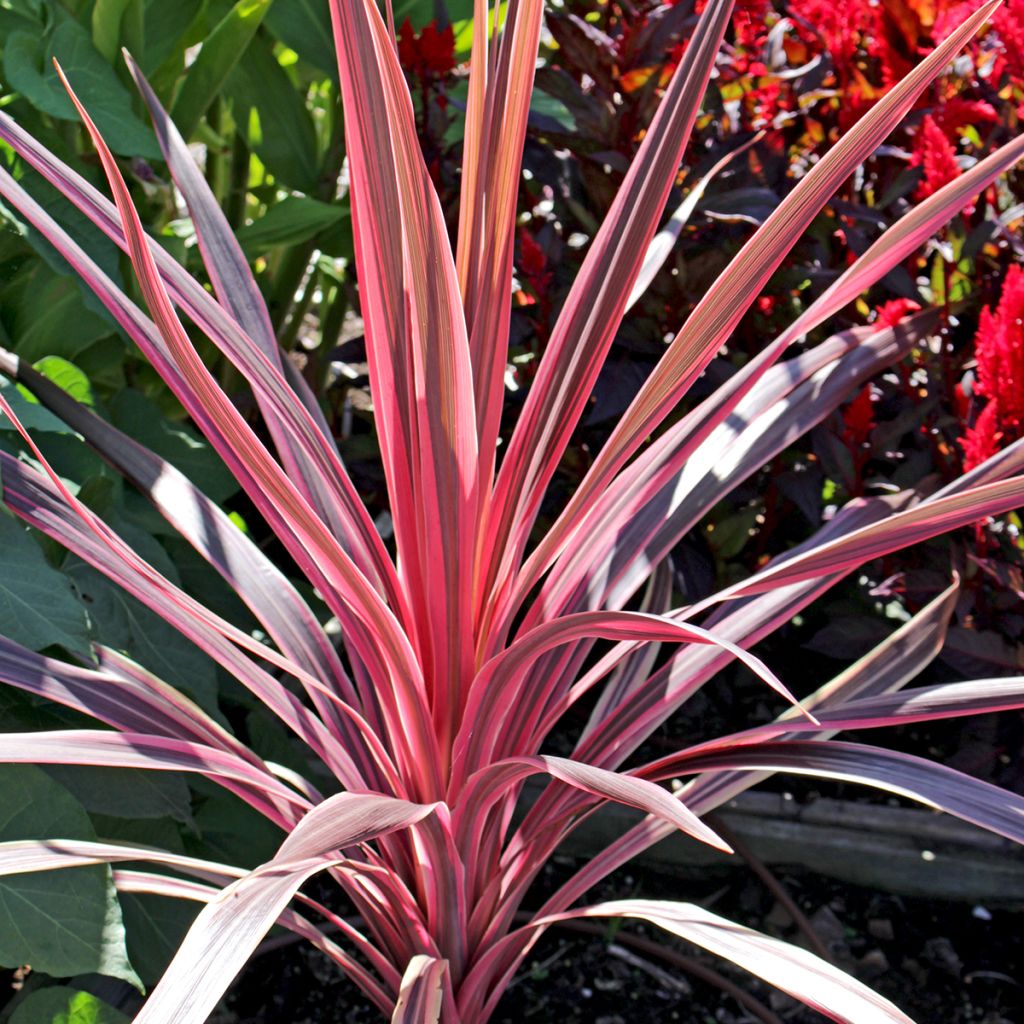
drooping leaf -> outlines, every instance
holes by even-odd
[[[136,1019],[135,1024],[196,1024],[205,1019],[246,959],[304,881],[332,863],[324,854],[408,827],[422,820],[434,808],[367,794],[343,793],[321,804],[304,817],[273,860],[226,888],[201,912],[166,973]]]
[[[694,905],[650,900],[624,900],[595,906],[563,916],[634,918],[651,923],[741,966],[836,1021],[852,1024],[914,1024],[911,1020],[891,1002],[847,974],[803,949],[736,924]]]
[[[445,961],[421,955],[411,959],[406,969],[392,1019],[392,1024],[437,1024],[440,1018],[444,993],[443,987],[447,966]]]

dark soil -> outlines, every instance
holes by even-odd
[[[811,921],[835,962],[894,1001],[918,1024],[1024,1024],[1024,935],[1021,915],[1001,910],[901,898],[846,885],[820,876],[793,872],[778,878]],[[788,1024],[819,1024],[823,1019],[749,974],[663,935],[631,925],[596,937],[554,929],[540,942],[501,1003],[494,1024],[518,1024],[522,1021],[564,1024],[625,1024],[679,1021],[688,1024],[743,1024],[760,1019],[719,986],[688,974],[648,950],[631,950],[626,934],[645,936],[716,971]],[[215,1020],[215,1024],[358,1024],[381,1019],[320,955],[291,945],[260,957],[244,972]],[[640,896],[692,900],[738,921],[792,941],[802,942],[787,913],[753,876],[741,870],[710,892],[690,883],[684,892],[668,878],[647,873],[620,875],[597,898]],[[551,885],[561,872],[553,868],[546,881]]]

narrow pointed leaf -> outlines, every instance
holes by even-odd
[[[201,912],[162,979],[135,1020],[135,1024],[201,1024],[265,934],[307,878],[331,865],[331,860],[318,854],[303,860],[279,859],[282,855],[229,886]],[[330,832],[322,833],[315,827],[308,834],[308,843],[300,840],[289,847],[292,853],[307,853],[322,842],[321,854],[358,844],[417,822],[432,809],[369,796],[363,801],[334,804]],[[399,808],[393,814],[387,805]]]
[[[488,541],[492,551],[491,570],[481,589],[481,596],[515,567],[543,493],[590,392],[618,324],[677,172],[731,13],[732,0],[714,0],[708,3],[631,168],[588,254],[562,311],[502,463],[496,486]]]
[[[562,783],[592,795],[646,811],[692,836],[726,852],[732,852],[729,846],[667,790],[632,775],[612,772],[569,759],[546,755],[532,757],[517,757],[494,763],[482,769],[470,779],[460,804],[461,812],[456,824],[464,842],[472,846],[473,826],[505,790],[533,774],[545,773]]]
[[[444,982],[447,969],[447,962],[419,954],[409,962],[403,977],[398,999],[391,1019],[393,1024],[435,1024],[439,1021],[444,997]]]

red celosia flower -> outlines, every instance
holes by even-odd
[[[1002,63],[1010,78],[1018,81],[1024,77],[1024,0],[1008,0],[993,14],[992,26],[999,38],[1002,48]]]
[[[873,406],[870,383],[861,389],[853,400],[846,407],[843,413],[843,429],[842,436],[845,443],[855,452],[860,452],[867,440],[876,423],[873,417]]]
[[[1005,279],[999,303],[994,312],[990,307],[983,308],[975,341],[977,368],[976,394],[988,401],[973,427],[969,428],[960,442],[964,452],[964,467],[969,470],[997,451],[1003,439],[1015,440],[1024,433],[1024,314],[1024,270],[1014,264],[1009,270]]]
[[[417,36],[410,21],[407,17],[399,29],[397,42],[400,61],[405,71],[420,77],[441,77],[451,72],[456,67],[454,33],[451,23],[440,30],[435,21],[428,23]]]
[[[877,317],[874,323],[875,327],[894,327],[906,316],[921,309],[920,304],[912,300],[906,299],[889,300],[876,308]]]
[[[912,166],[920,166],[923,170],[923,177],[914,195],[915,200],[923,200],[962,174],[957,160],[955,150],[945,133],[930,115],[924,118],[914,141],[914,149],[911,161]],[[973,202],[964,206],[964,212],[969,214],[973,209]]]
[[[1015,265],[1010,267],[1004,282],[999,304],[994,312],[987,306],[982,312],[975,342],[978,380],[977,392],[980,396],[988,398],[998,406],[999,426],[1018,434],[1024,426],[1024,307],[1024,270]]]
[[[998,416],[996,403],[990,401],[979,416],[974,426],[968,429],[964,437],[958,439],[964,454],[964,470],[969,471],[986,460],[998,451],[1003,434],[998,428]]]
[[[550,281],[551,273],[547,266],[547,257],[541,245],[525,229],[521,229],[519,234],[520,246],[520,254],[519,269],[523,275],[530,283],[539,282],[545,285]]]
[[[966,126],[999,122],[999,116],[994,107],[984,101],[972,100],[956,96],[944,102],[934,115],[935,123],[939,126],[950,141],[957,139],[961,129]]]
[[[851,65],[863,32],[871,22],[870,5],[864,0],[855,0],[849,3],[837,3],[832,0],[789,0],[789,12],[795,17],[799,35],[811,45],[823,41],[833,60],[834,65],[840,72]]]

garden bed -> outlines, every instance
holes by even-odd
[[[779,870],[779,880],[809,919],[834,961],[893,1000],[918,1024],[1020,1024],[1024,1016],[1024,942],[1017,914],[994,906],[892,895],[798,868]],[[609,928],[602,937],[552,929],[531,953],[525,969],[501,1002],[494,1024],[535,1021],[539,1024],[624,1024],[641,1021],[693,1024],[739,1024],[766,1019],[738,1002],[736,994],[628,942],[627,934],[644,936],[714,972],[759,1003],[787,1024],[818,1024],[823,1018],[742,971],[649,930]],[[272,950],[254,961],[239,979],[213,1024],[363,1024],[381,1019],[319,954],[295,944]],[[802,938],[786,911],[750,871],[741,866],[703,873],[692,864],[682,878],[646,862],[618,874],[599,894],[607,897],[629,895],[691,899],[753,927],[799,942]],[[572,865],[562,860],[543,876],[544,889],[552,888]]]

